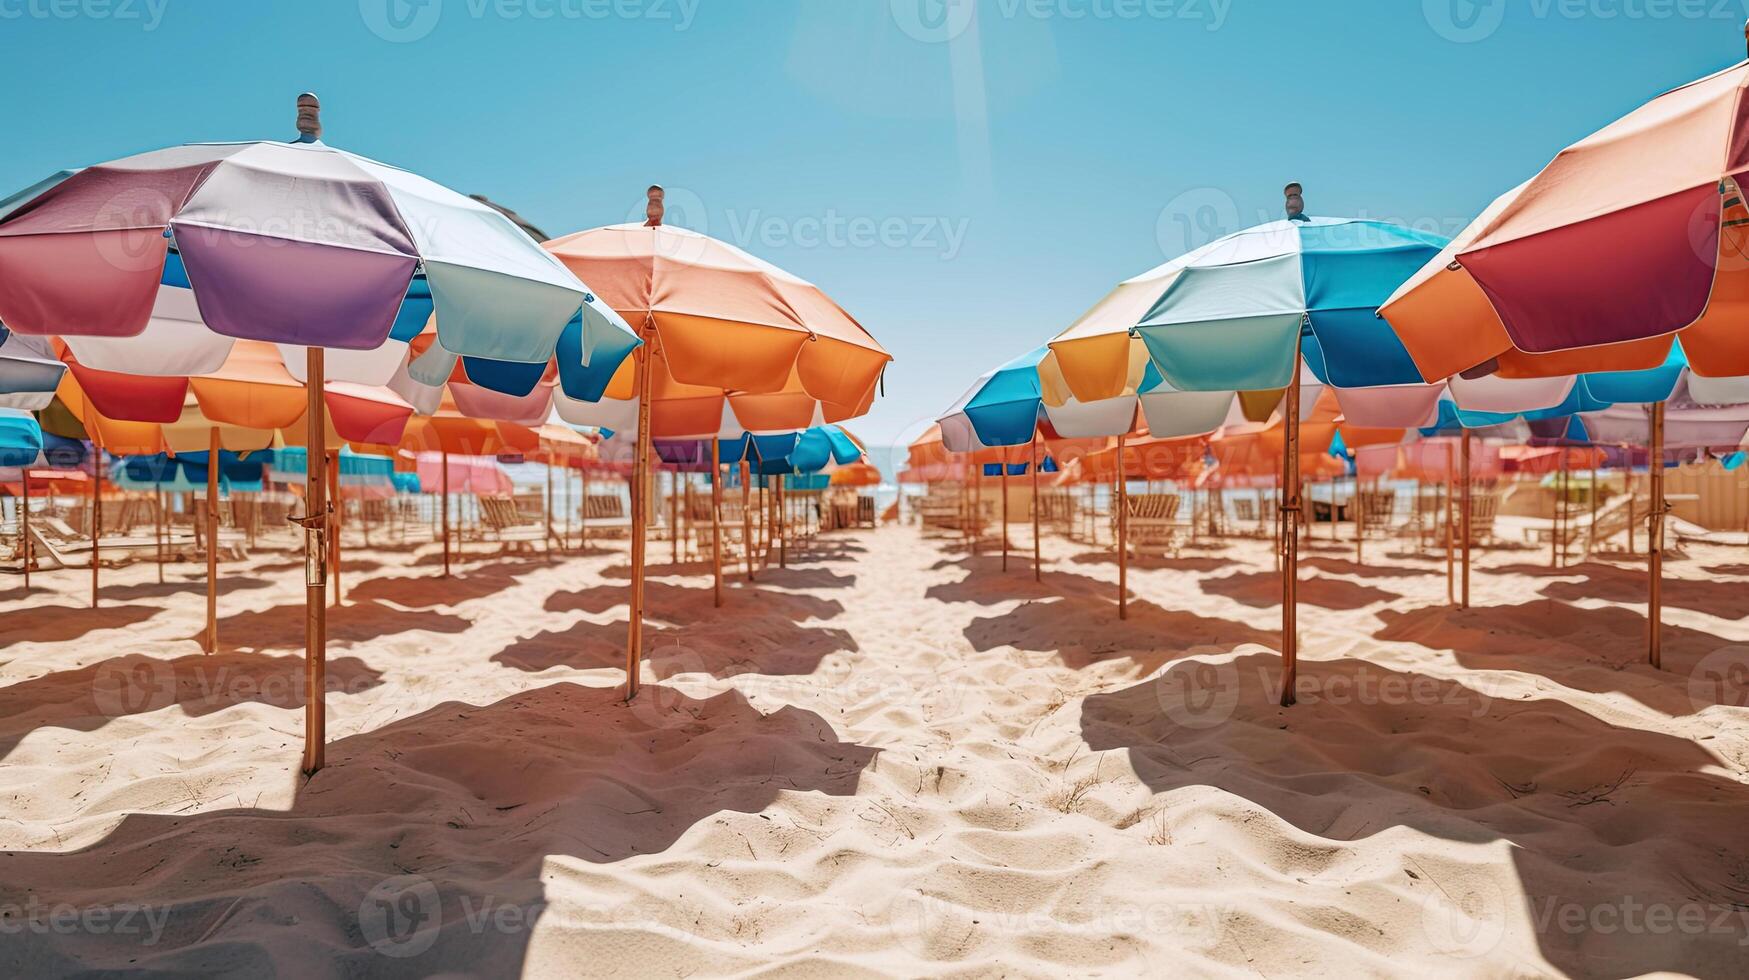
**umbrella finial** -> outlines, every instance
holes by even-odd
[[[1746,21],[1744,29],[1746,49],[1749,49],[1749,21]]]
[[[296,102],[297,109],[296,124],[299,135],[297,142],[308,143],[318,141],[323,133],[319,116],[320,112],[320,101],[314,93],[306,92],[298,96]]]
[[[1302,185],[1298,182],[1290,182],[1284,189],[1286,215],[1289,221],[1302,221],[1306,220]]]
[[[646,227],[658,227],[662,226],[665,213],[665,192],[663,186],[653,183],[647,190],[646,221]]]

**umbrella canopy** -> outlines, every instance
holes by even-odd
[[[0,408],[0,467],[21,467],[34,465],[42,453],[44,445],[43,432],[39,424],[31,414],[20,409]]]
[[[1227,236],[1122,284],[1050,344],[1067,389],[1084,402],[1120,396],[1135,385],[1135,343],[1139,343],[1166,383],[1179,392],[1249,391],[1287,388],[1303,341],[1305,357],[1319,381],[1345,387],[1414,383],[1423,380],[1401,343],[1375,315],[1379,302],[1445,245],[1445,239],[1383,222],[1351,219],[1315,218],[1274,222]]]
[[[1503,196],[1383,306],[1383,312],[1428,380],[1486,365],[1515,373],[1573,373],[1573,359],[1537,356],[1584,351],[1578,370],[1652,366],[1662,360],[1672,333],[1680,330],[1695,370],[1707,376],[1749,375],[1749,349],[1736,329],[1749,297],[1749,264],[1742,259],[1749,241],[1739,183],[1749,168],[1749,122],[1741,112],[1749,67],[1745,62],[1664,94],[1561,152],[1540,174]]]
[[[38,412],[50,404],[66,367],[54,354],[52,346],[46,338],[35,338],[11,333],[0,325],[0,407]]]
[[[788,402],[819,402],[825,421],[840,421],[866,412],[890,355],[845,311],[813,285],[728,244],[685,229],[665,225],[627,224],[581,232],[549,242],[546,246],[569,270],[588,277],[596,294],[632,326],[653,331],[658,347],[656,376],[674,390],[654,392],[657,398],[684,396],[723,400],[723,392],[788,395]],[[771,428],[757,418],[744,423],[751,429]]]

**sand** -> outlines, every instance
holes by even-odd
[[[349,553],[347,604],[332,615],[329,768],[301,777],[301,567],[290,553],[225,564],[220,655],[200,654],[200,569],[176,565],[162,587],[149,565],[108,572],[103,608],[88,610],[85,572],[45,573],[29,597],[9,577],[0,604],[0,976],[45,976],[114,970],[290,976],[1507,976],[1745,975],[1749,960],[1749,553],[1697,546],[1671,567],[1665,672],[1643,664],[1643,573],[1632,563],[1548,570],[1545,554],[1485,555],[1469,612],[1446,608],[1443,564],[1376,543],[1361,566],[1347,547],[1312,546],[1305,569],[1300,704],[1277,706],[1276,584],[1266,542],[1239,541],[1136,564],[1130,620],[1116,621],[1111,556],[1049,538],[1043,584],[1019,554],[1009,567],[907,528],[829,535],[712,608],[705,565],[656,568],[646,690],[632,707],[617,701],[627,570],[623,550],[560,561],[474,554],[443,582],[430,548]]]

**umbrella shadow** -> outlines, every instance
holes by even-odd
[[[1131,601],[1127,619],[1118,620],[1115,601],[1073,597],[1050,601],[1026,602],[1005,613],[973,620],[963,632],[974,649],[981,652],[1007,647],[1023,652],[1054,655],[1066,666],[1075,670],[1118,659],[1128,659],[1144,674],[1178,658],[1199,654],[1230,652],[1243,645],[1253,644],[1276,650],[1280,634],[1258,630],[1233,620],[1205,617],[1188,611],[1168,610],[1147,601]]]
[[[203,716],[238,704],[257,703],[282,708],[301,708],[306,700],[304,657],[225,652],[213,655],[194,654],[167,660],[137,654],[113,658],[72,670],[55,672],[0,688],[0,758],[5,758],[25,735],[44,727],[93,732],[116,718],[153,712],[175,705],[190,716]],[[355,658],[343,657],[328,662],[326,689],[331,693],[354,694],[380,685],[382,675]]]
[[[206,585],[204,571],[200,576],[183,578],[174,581],[104,585],[100,590],[100,597],[105,600],[130,600],[160,598],[197,593],[204,595]],[[259,589],[269,587],[275,583],[256,577],[241,575],[221,575],[218,579],[218,594],[222,597],[230,593]]]
[[[969,557],[936,563],[933,569],[942,570],[957,567],[967,572],[959,581],[934,585],[925,590],[925,598],[941,602],[970,603],[986,606],[1000,605],[1019,599],[1045,599],[1061,597],[1104,597],[1115,606],[1116,583],[1071,571],[1046,568],[1041,583],[1032,576],[1030,559],[1024,562],[1011,561],[1008,572],[1002,570],[1000,557]]]
[[[375,577],[354,586],[347,591],[347,600],[362,602],[387,602],[413,609],[429,609],[441,606],[453,607],[469,601],[486,598],[516,586],[520,580],[511,570],[512,566],[499,563],[468,568],[446,579],[423,576],[405,577]]]
[[[430,611],[404,610],[379,602],[349,602],[339,606],[330,606],[327,611],[327,638],[330,645],[356,645],[399,634],[417,631],[459,635],[470,627],[469,621],[458,616]],[[218,629],[221,645],[231,649],[259,652],[303,648],[306,619],[305,606],[301,603],[275,606],[265,610],[236,613],[219,617]],[[204,628],[188,639],[199,641],[204,635]]]
[[[1439,575],[1443,577],[1444,571],[1442,567],[1437,569],[1407,566],[1387,566],[1357,563],[1353,560],[1324,557],[1311,557],[1302,560],[1302,566],[1329,574],[1378,579],[1398,579],[1411,577]]]
[[[1466,669],[1532,672],[1571,689],[1595,693],[1621,693],[1653,709],[1674,717],[1692,714],[1715,702],[1698,696],[1704,685],[1691,684],[1706,657],[1723,649],[1741,649],[1743,644],[1702,630],[1665,623],[1663,630],[1663,670],[1652,669],[1647,661],[1646,621],[1642,613],[1618,607],[1579,608],[1550,598],[1511,606],[1473,607],[1467,610],[1442,605],[1407,611],[1383,610],[1378,614],[1383,626],[1374,636],[1380,641],[1412,643],[1434,650],[1449,651]]]
[[[97,608],[52,604],[33,604],[4,612],[4,623],[7,634],[20,642],[59,643],[77,640],[95,632],[132,626],[145,622],[162,610],[158,607],[134,604],[121,605],[101,604]]]
[[[1298,582],[1297,595],[1300,604],[1342,611],[1351,611],[1400,599],[1401,594],[1336,578],[1305,576]],[[1280,607],[1281,603],[1282,580],[1279,574],[1272,572],[1256,572],[1201,579],[1199,585],[1206,594],[1224,596],[1251,607],[1264,609]]]
[[[0,902],[148,907],[161,917],[162,943],[120,930],[23,930],[0,956],[11,975],[57,975],[84,969],[203,974],[222,964],[265,966],[264,946],[288,972],[357,975],[520,975],[531,936],[549,900],[544,885],[572,861],[601,866],[666,851],[690,829],[715,818],[720,833],[739,837],[750,854],[819,842],[750,828],[724,814],[758,814],[786,793],[849,798],[879,750],[843,741],[819,715],[789,706],[764,715],[735,691],[700,700],[656,684],[627,706],[612,689],[556,684],[483,706],[453,703],[330,744],[327,767],[301,786],[286,811],[241,807],[186,815],[129,815],[99,842],[76,851],[1,851]],[[630,891],[604,908],[565,906],[568,923],[651,937],[692,934],[693,925],[663,903],[639,905]]]
[[[853,637],[841,629],[798,626],[778,619],[746,623],[734,631],[667,628],[647,624],[644,631],[644,670],[661,680],[685,674],[704,674],[721,679],[752,675],[777,676],[807,676],[816,672],[824,658],[837,653],[855,653],[859,649]],[[547,631],[513,644],[490,658],[501,665],[536,674],[558,666],[582,670],[624,667],[629,622],[622,620],[605,624],[584,621],[562,631]]]
[[[1284,838],[1273,872],[1296,877],[1352,852],[1343,843],[1403,829],[1470,846],[1506,841],[1517,881],[1501,885],[1465,858],[1418,850],[1413,869],[1382,884],[1423,908],[1430,930],[1450,926],[1448,938],[1482,942],[1470,955],[1486,955],[1511,923],[1529,923],[1549,963],[1571,975],[1621,977],[1666,971],[1709,977],[1741,976],[1746,921],[1732,913],[1731,929],[1714,932],[1565,929],[1563,907],[1622,909],[1625,902],[1730,911],[1749,908],[1749,849],[1732,832],[1749,800],[1749,784],[1717,772],[1722,760],[1688,739],[1612,724],[1558,699],[1497,700],[1459,683],[1358,661],[1301,661],[1298,705],[1279,708],[1280,665],[1270,656],[1244,656],[1224,663],[1184,662],[1141,684],[1084,699],[1080,724],[1087,745],[1096,751],[1125,750],[1138,777],[1157,794],[1210,786],[1249,801],[1326,845]]]
[[[1582,581],[1552,581],[1543,586],[1541,594],[1552,599],[1571,601],[1591,598],[1616,603],[1644,603],[1648,601],[1649,577],[1645,569],[1588,564],[1569,568],[1568,574],[1582,577]],[[1749,590],[1743,582],[1665,577],[1662,586],[1663,603],[1667,606],[1680,607],[1728,619],[1742,619],[1749,616]]]
[[[740,620],[753,615],[783,617],[792,621],[829,620],[841,615],[846,610],[841,602],[805,594],[765,591],[757,588],[763,578],[751,588],[742,583],[728,582],[724,606],[719,609],[712,604],[709,588],[688,587],[662,582],[645,582],[646,619],[673,626],[684,627],[708,622],[732,629]],[[605,586],[586,589],[551,593],[543,604],[546,612],[580,612],[591,615],[601,615],[629,605],[629,589],[622,586]]]

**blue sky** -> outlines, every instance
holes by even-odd
[[[11,117],[0,182],[10,192],[55,170],[185,141],[293,136],[293,96],[307,88],[321,94],[329,142],[418,171],[465,192],[489,194],[554,235],[631,218],[649,181],[666,183],[679,222],[736,243],[825,287],[896,355],[881,402],[854,430],[877,444],[909,435],[950,403],[975,376],[1054,335],[1113,285],[1215,235],[1279,216],[1281,185],[1303,180],[1312,213],[1388,218],[1449,234],[1564,146],[1659,92],[1742,59],[1743,0],[840,0],[0,0],[1,74]]]

